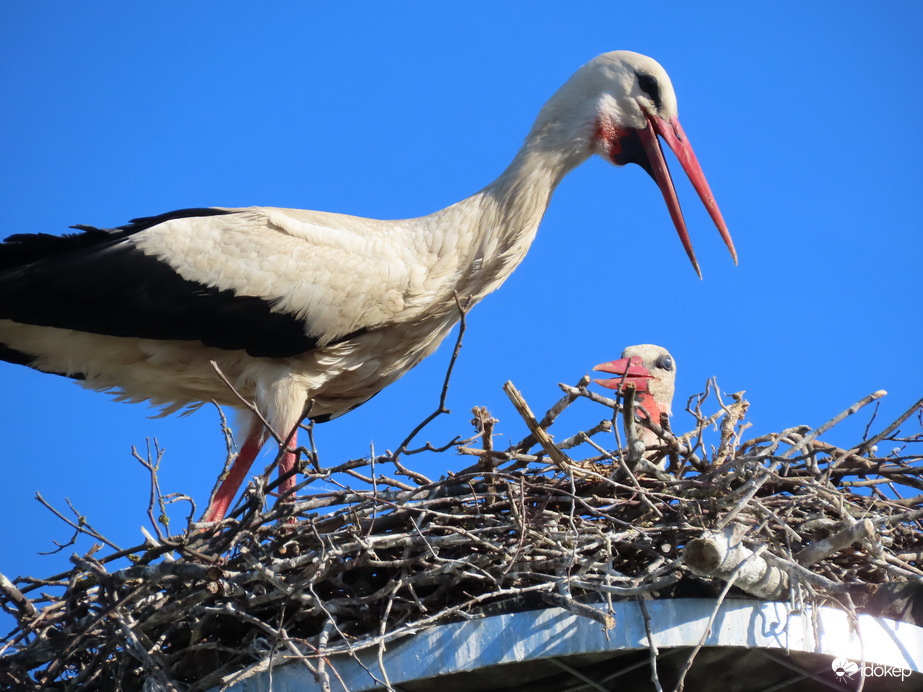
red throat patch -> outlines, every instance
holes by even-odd
[[[621,140],[627,134],[625,130],[617,127],[612,120],[600,118],[597,118],[596,127],[594,133],[594,140],[597,144],[598,148],[604,150],[612,160],[620,154],[622,149]]]

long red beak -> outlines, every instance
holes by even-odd
[[[623,388],[626,383],[634,384],[638,393],[649,393],[648,383],[654,377],[644,365],[641,356],[634,356],[630,358],[625,358],[600,364],[594,367],[594,371],[610,373],[618,375],[616,378],[594,379],[594,382],[604,387],[615,390]]]
[[[676,116],[667,122],[655,115],[648,114],[648,126],[637,131],[650,165],[649,171],[661,190],[682,243],[700,280],[702,276],[695,256],[669,170],[666,164],[657,135],[665,140],[678,159],[716,225],[736,264],[737,255],[727,227],[691,146]]]

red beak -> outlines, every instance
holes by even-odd
[[[595,366],[594,371],[604,372],[619,375],[619,377],[603,379],[593,379],[596,383],[604,387],[615,390],[620,390],[628,383],[634,384],[638,393],[649,393],[648,383],[653,377],[649,370],[644,366],[641,356],[633,356],[629,358],[624,358]]]
[[[644,166],[652,176],[661,190],[682,243],[698,276],[702,277],[689,237],[670,173],[667,167],[657,135],[665,140],[678,159],[716,225],[736,264],[737,256],[731,237],[716,202],[690,144],[677,118],[666,121],[655,115],[648,114],[648,126],[637,131],[648,160],[649,167]]]

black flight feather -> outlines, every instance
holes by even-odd
[[[182,210],[138,219],[112,230],[77,225],[80,233],[58,236],[43,234],[18,234],[0,244],[0,317],[18,322],[114,336],[198,341],[208,346],[224,349],[242,349],[254,357],[289,357],[309,351],[318,345],[317,339],[305,335],[305,321],[271,310],[271,303],[259,297],[241,295],[180,277],[166,262],[141,252],[128,237],[171,219],[228,214],[227,210],[202,208]],[[30,355],[0,348],[0,359],[26,364]]]

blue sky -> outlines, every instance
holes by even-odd
[[[594,364],[617,357],[624,345],[651,342],[669,347],[678,362],[677,410],[714,375],[724,391],[747,390],[753,436],[799,424],[817,426],[871,391],[887,389],[876,424],[882,427],[923,395],[921,358],[919,174],[923,5],[899,2],[874,9],[859,3],[690,4],[665,2],[648,8],[618,3],[417,3],[359,4],[334,10],[308,3],[107,3],[0,3],[0,194],[6,235],[21,232],[63,233],[73,223],[107,226],[182,207],[266,205],[313,208],[387,219],[427,214],[473,193],[504,170],[544,101],[584,62],[607,50],[632,49],[660,60],[674,82],[682,121],[733,235],[741,260],[736,268],[675,159],[668,157],[703,273],[700,282],[687,262],[657,187],[639,167],[618,169],[594,158],[560,184],[528,258],[505,285],[473,311],[447,403],[453,411],[423,436],[437,444],[469,431],[470,407],[484,404],[501,420],[498,430],[519,440],[527,432],[500,388],[510,378],[539,413],[560,397],[556,382],[574,382]],[[140,543],[149,479],[129,451],[155,437],[165,451],[160,477],[164,491],[188,493],[203,505],[225,455],[216,413],[209,407],[187,418],[151,419],[145,406],[120,404],[59,378],[0,363],[0,468],[3,474],[0,573],[45,576],[66,568],[70,547],[52,558],[35,555],[70,533],[32,498],[37,491],[61,509],[67,497],[101,532],[124,547]],[[326,464],[394,447],[435,406],[451,348],[449,344],[361,409],[317,429],[317,445]],[[470,460],[447,454],[413,463],[432,476],[463,467]],[[859,437],[868,415],[826,438],[847,447]],[[595,411],[551,431],[562,437],[599,420]],[[691,419],[681,413],[673,428],[686,431]]]

